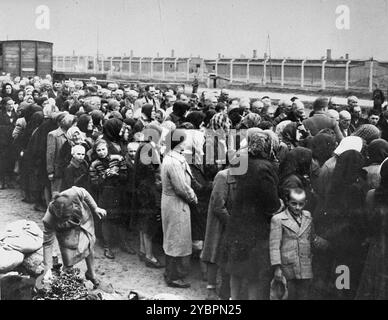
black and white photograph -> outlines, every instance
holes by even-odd
[[[67,300],[122,301],[149,300],[140,312],[148,319],[228,315],[232,318],[245,315],[243,300],[388,300],[388,0],[0,0],[0,300]]]

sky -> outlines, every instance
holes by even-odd
[[[171,49],[175,49],[175,56],[200,56],[206,58],[216,58],[219,53],[227,57],[252,56],[252,51],[256,49],[259,57],[263,57],[267,49],[267,39],[269,34],[271,58],[314,58],[319,59],[326,54],[326,49],[331,48],[333,59],[349,53],[352,59],[365,59],[372,58],[388,61],[388,0],[0,0],[0,40],[29,39],[54,42],[54,55],[95,55],[97,51],[106,56],[118,56],[129,55],[132,49],[135,56],[170,56]],[[336,24],[336,8],[340,5],[346,5],[349,9],[349,30],[337,29]],[[39,5],[46,5],[49,9],[50,24],[48,29],[39,30],[35,25],[39,15],[34,12]]]

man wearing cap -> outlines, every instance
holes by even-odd
[[[144,97],[135,101],[134,110],[134,115],[138,109],[142,109],[141,108],[144,104],[149,103],[153,105],[154,107],[154,111],[158,110],[160,108],[160,104],[159,100],[155,98],[155,95],[156,91],[155,87],[151,85],[147,85],[146,87],[145,85],[145,93]]]
[[[351,121],[351,115],[348,111],[344,110],[339,113],[339,126],[342,134],[344,138],[350,136],[350,131],[349,129]]]
[[[351,116],[351,123],[349,129],[350,129],[350,133],[353,133],[359,127],[364,124],[368,124],[368,120],[361,117],[362,112],[361,107],[358,105],[356,104],[352,106],[349,112],[350,112]]]
[[[229,91],[226,89],[221,89],[221,91],[220,95],[218,99],[218,102],[228,103],[229,97]]]
[[[192,92],[193,94],[197,93],[199,85],[199,82],[196,75],[195,74],[194,79],[192,83]]]
[[[334,120],[327,116],[326,112],[327,110],[328,102],[327,98],[318,98],[313,102],[313,107],[314,115],[311,117],[303,121],[304,127],[310,132],[312,136],[314,136],[323,129],[332,129],[335,133],[337,142],[339,142],[344,138],[339,128],[337,121]]]

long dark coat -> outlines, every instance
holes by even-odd
[[[193,176],[192,181],[192,187],[198,199],[198,204],[190,206],[191,214],[192,240],[204,240],[205,236],[206,228],[207,213],[210,196],[212,189],[212,184],[210,180],[206,175],[201,165],[190,164],[191,172]]]
[[[132,202],[134,216],[130,224],[150,236],[154,236],[161,228],[161,223],[160,219],[161,215],[161,194],[162,188],[161,184],[160,169],[161,162],[159,153],[155,152],[154,163],[146,164],[142,162],[140,157],[148,147],[150,152],[155,149],[151,143],[143,142],[138,149],[135,158],[134,191],[134,198]]]
[[[213,183],[213,189],[211,195],[207,214],[206,231],[204,245],[201,255],[202,261],[213,263],[222,264],[223,255],[222,252],[224,247],[225,235],[225,231],[228,220],[229,220],[232,207],[232,200],[235,196],[236,190],[236,180],[234,176],[230,174],[230,170],[226,169],[219,172],[216,176]]]
[[[278,178],[272,163],[266,160],[249,157],[247,172],[243,175],[236,176],[236,195],[233,201],[230,220],[226,229],[226,251],[228,262],[227,261],[226,271],[233,275],[254,280],[260,280],[263,273],[267,274],[270,272],[269,251],[269,244],[270,222],[272,216],[280,207],[281,203],[278,194]]]

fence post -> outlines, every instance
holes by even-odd
[[[348,90],[349,88],[349,66],[351,62],[351,60],[349,60],[346,62],[345,77],[345,90]]]
[[[217,78],[218,75],[218,65],[219,59],[216,59],[215,66],[215,72]]]
[[[321,89],[325,89],[326,88],[325,77],[325,66],[327,62],[327,60],[323,60],[322,63],[321,79]]]
[[[164,63],[166,58],[162,58],[162,76],[164,81],[166,77],[165,72],[165,63]]]
[[[246,73],[247,71],[246,83],[249,83],[249,79],[250,79],[249,75],[250,69],[250,59],[248,59],[247,62],[247,68]]]
[[[301,64],[301,88],[304,88],[304,66],[307,60],[305,59],[304,59]]]
[[[121,57],[120,60],[120,75],[123,75],[123,57]]]
[[[284,87],[284,67],[286,60],[287,59],[283,59],[281,65],[281,87]]]
[[[187,61],[187,67],[186,80],[189,81],[190,79],[190,66],[191,58],[188,58]]]
[[[151,61],[150,69],[151,77],[152,79],[153,77],[153,63],[155,58],[152,58]]]
[[[370,63],[369,81],[369,92],[372,92],[373,90],[373,60],[371,60]]]
[[[142,70],[142,61],[143,57],[140,57],[139,62],[139,76],[141,76]]]
[[[93,69],[95,74],[98,70],[97,65],[97,58],[95,55],[93,58],[93,66],[94,68]]]
[[[234,82],[233,81],[233,63],[235,60],[236,59],[231,59],[230,64],[230,83]]]
[[[267,63],[269,59],[270,58],[266,58],[263,63],[263,83],[265,86],[267,82],[266,73],[266,69]]]
[[[175,58],[174,65],[174,79],[177,80],[177,64],[178,58]]]

